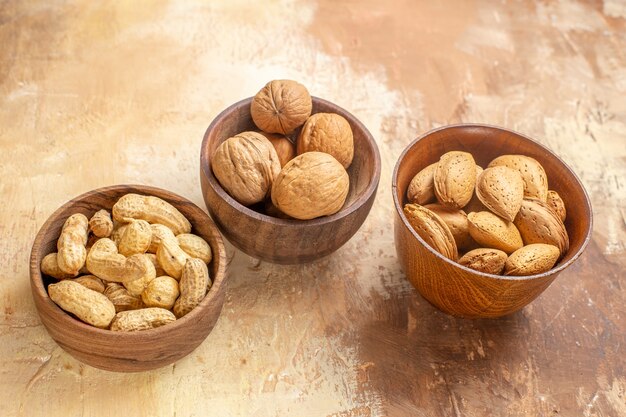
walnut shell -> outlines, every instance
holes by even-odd
[[[311,114],[312,108],[312,102],[311,97],[307,89],[301,84],[295,81],[289,80],[273,80],[264,86],[254,97],[251,104],[251,115],[254,122],[259,129],[269,133],[279,133],[285,135],[290,134],[304,123]]]
[[[250,205],[261,201],[265,198],[281,168],[279,158],[271,142],[261,134],[254,132],[243,132],[226,140],[216,149],[211,162],[213,172],[224,189],[236,200],[244,205]]]
[[[306,121],[297,141],[297,153],[302,154],[306,152],[316,151],[328,153],[334,157],[347,169],[350,165],[353,159],[354,153],[353,132],[347,120],[338,114],[330,113],[316,113],[309,117]]]
[[[349,190],[349,177],[345,169],[335,158],[328,154],[320,152],[307,152],[291,160],[282,170],[274,182],[271,194],[273,204],[280,210],[286,214],[297,219],[305,220],[336,213],[343,207]]]
[[[267,138],[271,142],[275,149],[280,160],[281,168],[288,162],[296,156],[296,148],[294,143],[286,136],[282,135],[263,132],[258,132]]]

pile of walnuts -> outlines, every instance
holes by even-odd
[[[347,169],[352,162],[354,151],[352,128],[346,119],[335,113],[317,113],[312,115],[312,99],[306,88],[298,82],[287,80],[274,80],[265,85],[253,98],[250,110],[253,121],[260,131],[248,131],[240,133],[222,142],[212,157],[212,169],[222,187],[238,202],[247,206],[261,204],[267,214],[277,217],[305,220],[334,214],[342,208],[346,200],[350,185]]]

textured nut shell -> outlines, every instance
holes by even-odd
[[[58,266],[64,273],[76,275],[85,263],[87,252],[85,246],[88,240],[88,218],[82,214],[78,213],[68,217],[64,224],[57,243],[58,254],[57,259]]]
[[[155,254],[161,241],[167,238],[175,238],[174,233],[166,226],[159,224],[151,224],[150,227],[151,227],[152,235],[150,245],[147,250],[147,252]]]
[[[155,268],[157,278],[159,276],[167,275],[163,268],[162,268],[158,262],[156,254],[152,253],[146,253],[145,255],[153,264]]]
[[[150,224],[144,220],[133,220],[125,229],[119,241],[118,248],[119,253],[127,257],[136,254],[145,253],[151,244],[152,238],[152,230]]]
[[[524,244],[543,243],[553,245],[559,248],[561,255],[565,254],[569,248],[569,240],[567,232],[563,223],[557,214],[543,201],[531,199],[524,199],[519,212],[514,222],[522,237]]]
[[[538,274],[548,271],[553,267],[560,256],[560,249],[553,245],[543,244],[531,244],[523,247],[512,253],[506,262],[505,269],[505,275],[524,276]]]
[[[327,153],[331,155],[347,169],[350,165],[353,159],[354,153],[354,143],[352,130],[347,120],[338,114],[330,113],[317,113],[310,116],[305,123],[298,137],[297,144],[297,155],[314,151]]]
[[[93,215],[89,221],[89,228],[93,233],[97,237],[101,238],[110,236],[113,230],[113,223],[111,218],[111,214],[106,210],[103,209],[98,211]]]
[[[520,233],[513,223],[509,222],[490,212],[482,211],[484,212],[473,212],[468,214],[469,228],[470,234],[477,243],[484,247],[498,249],[510,254],[523,246],[523,242]]]
[[[64,272],[59,268],[58,263],[58,259],[57,252],[53,252],[45,256],[42,260],[41,265],[41,269],[44,274],[52,277],[59,280],[67,279],[72,278],[78,275],[78,271],[76,274],[68,274]]]
[[[119,247],[120,242],[123,235],[126,229],[128,228],[129,224],[122,224],[115,228],[111,234],[110,239],[114,242],[117,247]]]
[[[507,259],[507,254],[501,250],[490,248],[478,248],[468,252],[459,259],[459,264],[478,271],[497,275],[502,273]]]
[[[93,275],[85,275],[74,279],[73,281],[78,283],[96,292],[103,293],[105,289],[105,285],[101,279]]]
[[[139,278],[132,280],[123,282],[123,284],[132,296],[140,296],[150,282],[156,278],[156,269],[149,257],[144,254],[136,254],[127,258],[126,265],[133,265],[133,269],[141,270],[142,272]]]
[[[496,166],[494,167],[485,169],[480,176],[476,185],[476,194],[480,201],[492,212],[509,221],[513,221],[518,212],[524,197],[524,184],[520,175],[517,171],[505,166]]]
[[[73,314],[84,322],[100,328],[107,328],[115,315],[115,308],[109,299],[101,293],[92,290],[72,280],[64,280],[57,283],[48,285],[48,292],[51,299],[62,309]]]
[[[180,279],[185,264],[189,256],[180,247],[176,239],[165,239],[160,244],[156,254],[158,263],[168,275],[176,279]]]
[[[137,331],[146,330],[159,327],[175,321],[176,319],[173,313],[165,309],[156,307],[150,307],[137,310],[124,311],[117,313],[111,323],[110,330],[115,331]]]
[[[142,294],[141,297],[144,303],[148,307],[157,307],[164,308],[168,310],[172,309],[176,300],[180,294],[178,281],[171,277],[167,276],[159,276],[150,282]]]
[[[199,236],[192,234],[179,234],[176,238],[181,249],[191,257],[200,259],[204,262],[208,264],[212,259],[212,253],[211,248],[205,240]]]
[[[191,225],[184,215],[168,202],[157,197],[151,196],[145,196],[131,193],[123,196],[117,201],[112,210],[113,218],[119,222],[128,223],[134,219],[144,220],[150,223],[157,223],[162,224],[170,228],[175,235],[182,233],[189,233],[191,230]]]
[[[211,162],[212,169],[221,186],[236,200],[243,205],[250,205],[262,201],[269,192],[276,177],[281,169],[280,160],[271,142],[262,135],[256,132],[243,132],[222,142],[213,154]]]
[[[524,186],[524,198],[536,198],[545,201],[547,196],[548,188],[548,180],[544,169],[540,163],[533,158],[523,155],[503,155],[491,161],[488,167],[505,166],[515,170],[519,172],[522,178]]]
[[[180,297],[176,301],[173,308],[174,315],[179,318],[185,315],[198,305],[205,295],[211,284],[208,273],[207,265],[199,259],[193,258],[189,258],[186,263],[180,281]]]
[[[474,191],[476,180],[476,165],[472,155],[466,152],[456,151],[451,151],[442,156],[435,169],[433,176],[435,196],[439,202],[443,205],[455,208],[461,208],[468,204],[472,197]]]
[[[446,224],[450,230],[453,236],[458,248],[467,248],[474,244],[474,242],[469,233],[469,226],[466,213],[462,210],[446,207],[439,204],[429,204],[424,206],[426,208],[432,211],[440,217]]]
[[[423,205],[435,201],[434,184],[434,173],[438,163],[436,162],[423,169],[414,176],[409,185],[407,191],[408,202]]]
[[[87,268],[90,273],[106,281],[115,282],[123,282],[130,281],[141,278],[145,273],[141,265],[134,262],[127,262],[127,258],[117,252],[117,248],[114,242],[107,238],[103,238],[95,242],[88,254],[86,262]]]
[[[447,258],[454,260],[458,259],[458,252],[455,240],[450,230],[444,221],[436,214],[432,211],[424,207],[414,204],[406,204],[404,207],[404,213],[413,229],[425,240],[427,244]]]
[[[303,220],[334,214],[343,207],[349,190],[349,177],[345,169],[335,158],[328,154],[319,152],[308,152],[294,158],[285,166],[276,179],[272,188],[271,198],[273,203],[279,210],[292,217]]]
[[[252,118],[257,127],[262,130],[269,133],[279,133],[285,135],[290,134],[297,128],[303,124],[311,114],[312,108],[312,99],[307,89],[301,84],[295,81],[289,80],[273,80],[266,84],[253,98],[250,109]]]
[[[547,194],[546,202],[551,209],[557,214],[560,219],[564,222],[566,218],[566,209],[564,203],[559,194],[555,191],[549,190]]]
[[[263,132],[258,132],[267,138],[272,144],[278,156],[280,162],[281,168],[288,162],[296,156],[296,147],[294,143],[287,137],[283,135]]]
[[[139,309],[144,307],[143,300],[139,297],[132,296],[123,285],[116,283],[108,283],[103,294],[113,303],[116,312]]]
[[[294,219],[290,216],[289,216],[281,211],[272,203],[271,198],[265,200],[264,209],[265,207],[265,213],[269,216],[270,216],[283,219]]]

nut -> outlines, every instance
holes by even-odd
[[[119,250],[119,253],[127,257],[131,255],[145,253],[150,246],[152,238],[152,231],[151,226],[146,220],[133,220],[128,224],[120,238],[118,246]]]
[[[490,212],[485,211],[481,212],[473,212],[468,214],[470,236],[480,245],[487,248],[499,249],[509,254],[522,247],[523,243],[519,232],[514,224],[503,219]]]
[[[78,318],[84,322],[100,328],[107,328],[115,315],[115,307],[106,296],[98,292],[92,290],[72,280],[64,280],[48,286],[48,292],[51,299],[62,309],[73,314]]]
[[[459,264],[478,271],[491,274],[501,274],[505,266],[505,263],[507,259],[507,254],[501,250],[489,248],[478,248],[468,252],[458,260]]]
[[[223,188],[236,200],[243,205],[250,205],[262,201],[269,192],[275,179],[281,170],[280,160],[271,142],[262,135],[255,132],[243,132],[228,139],[219,145],[213,155],[211,162],[213,172]]]
[[[113,303],[116,312],[139,309],[144,307],[142,298],[131,295],[123,285],[116,283],[108,283],[104,292],[104,295]]]
[[[287,137],[283,135],[263,132],[258,132],[267,138],[272,144],[278,156],[280,162],[281,168],[288,162],[296,156],[296,148],[294,143]]]
[[[515,225],[518,229],[525,244],[542,243],[553,245],[559,248],[561,255],[565,254],[569,248],[569,240],[567,232],[563,223],[558,215],[543,201],[532,199],[524,199],[518,214],[514,221]]]
[[[121,237],[122,237],[126,229],[128,228],[129,224],[120,224],[116,229],[115,227],[113,231],[111,234],[110,238],[115,244],[118,248],[121,241]]]
[[[156,278],[156,269],[149,257],[144,254],[136,254],[127,258],[126,264],[131,266],[135,270],[141,270],[142,272],[141,276],[137,279],[124,281],[123,284],[132,296],[140,296],[150,282]]]
[[[211,248],[207,242],[202,238],[196,235],[192,234],[179,234],[176,238],[181,249],[191,257],[200,259],[207,264],[211,261],[212,257],[212,253]]]
[[[174,206],[160,198],[152,196],[145,196],[131,193],[123,196],[117,201],[112,210],[113,218],[119,222],[128,223],[134,220],[144,220],[150,223],[157,223],[162,224],[170,228],[175,235],[182,233],[189,233],[191,230],[191,225],[184,215],[177,210]]]
[[[485,206],[494,213],[509,221],[513,221],[518,212],[524,197],[524,184],[521,176],[518,171],[504,166],[496,166],[494,167],[485,169],[480,176],[476,185],[476,195]]]
[[[306,121],[303,128],[300,133],[297,142],[297,151],[298,155],[308,152],[314,151],[327,153],[331,155],[347,169],[350,165],[353,159],[354,153],[354,143],[352,130],[347,120],[343,117],[334,113],[317,113],[310,116]]]
[[[180,279],[184,267],[189,255],[182,250],[179,245],[177,239],[168,238],[162,241],[156,253],[158,263],[168,275],[176,279]]]
[[[505,269],[505,275],[522,276],[538,274],[548,271],[552,268],[560,256],[560,252],[559,248],[553,245],[543,244],[540,243],[527,245],[512,253],[506,262]]]
[[[311,114],[312,108],[312,102],[311,97],[307,89],[301,84],[297,82],[289,80],[273,80],[266,84],[254,97],[252,101],[250,110],[252,118],[257,127],[262,130],[269,133],[279,133],[285,135],[290,134],[297,128],[303,124]]]
[[[76,275],[85,263],[87,253],[85,248],[88,238],[88,218],[82,214],[78,213],[68,217],[64,224],[57,243],[58,254],[57,259],[59,269],[67,274]]]
[[[424,207],[430,210],[439,216],[446,224],[450,230],[453,236],[458,248],[467,248],[473,245],[474,242],[469,233],[469,226],[466,213],[462,210],[455,209],[443,206],[439,204],[429,204]]]
[[[42,260],[41,265],[41,269],[44,274],[52,277],[56,279],[61,280],[72,278],[77,276],[78,272],[75,274],[68,274],[64,272],[59,268],[58,263],[58,256],[57,252],[46,255]]]
[[[159,224],[150,224],[150,228],[151,226],[152,236],[150,245],[146,251],[155,254],[161,241],[166,238],[175,238],[174,233],[166,226]]]
[[[93,215],[89,221],[89,228],[93,233],[96,236],[100,238],[107,237],[111,235],[113,228],[113,223],[111,218],[111,214],[106,210],[103,209],[98,211]]]
[[[450,230],[444,221],[436,214],[432,211],[424,207],[414,204],[406,204],[404,207],[404,213],[409,223],[422,239],[435,250],[450,259],[456,260],[458,256],[457,247],[453,236]]]
[[[176,301],[173,308],[174,314],[179,318],[187,314],[201,302],[211,284],[208,273],[207,265],[199,259],[193,258],[189,258],[186,263],[180,281],[180,297]]]
[[[564,222],[566,218],[566,209],[564,203],[559,194],[555,191],[549,190],[547,194],[546,202],[551,209],[557,214],[560,219]]]
[[[156,254],[152,253],[146,253],[145,255],[152,263],[155,268],[157,278],[159,276],[167,275],[163,268],[159,265]]]
[[[101,279],[93,275],[85,275],[74,279],[73,281],[78,283],[90,289],[100,293],[103,293],[105,289],[105,285]]]
[[[466,152],[452,151],[443,155],[437,165],[433,175],[435,196],[442,205],[459,209],[468,204],[472,196],[476,181],[476,165],[472,155]]]
[[[291,160],[282,170],[276,179],[272,187],[271,197],[274,205],[280,210],[286,214],[297,219],[305,220],[336,213],[344,206],[349,189],[349,176],[343,167],[335,158],[328,154],[319,152],[307,152]]]
[[[102,238],[95,243],[89,252],[86,263],[88,271],[92,274],[106,281],[117,282],[126,282],[142,278],[147,273],[149,273],[149,268],[146,272],[147,264],[133,260],[128,261],[133,257],[127,258],[117,252],[117,249],[113,241],[107,238]]]
[[[115,331],[138,331],[151,329],[159,327],[175,321],[176,319],[173,313],[165,309],[156,307],[149,308],[144,308],[137,310],[123,311],[116,314],[111,324],[110,330]]]
[[[492,160],[487,167],[504,166],[513,169],[519,172],[522,178],[524,186],[524,198],[537,198],[545,202],[548,190],[548,185],[547,176],[543,167],[538,161],[531,157],[523,155],[503,155]]]
[[[171,277],[167,276],[159,276],[150,282],[141,295],[142,300],[147,307],[161,307],[169,310],[173,307],[176,300],[180,294],[178,281]]]
[[[433,178],[435,170],[439,162],[436,162],[423,169],[414,176],[409,185],[407,191],[408,202],[423,205],[435,201],[434,186],[434,180]]]

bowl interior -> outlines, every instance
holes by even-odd
[[[331,216],[306,221],[275,219],[281,221],[299,223],[321,221],[331,221],[343,212],[359,206],[368,199],[371,194],[376,189],[380,175],[380,159],[377,146],[372,136],[362,123],[351,114],[337,105],[316,97],[312,97],[313,103],[312,114],[324,112],[340,114],[347,120],[352,128],[354,140],[354,160],[347,170],[350,180],[350,189],[343,208],[337,213]],[[247,207],[237,202],[222,188],[213,173],[211,165],[211,158],[218,146],[227,139],[244,131],[259,131],[252,119],[250,113],[250,105],[252,98],[248,98],[232,105],[217,116],[206,132],[201,151],[202,167],[209,182],[222,198],[245,213],[266,216],[261,205]],[[289,136],[295,141],[300,130]]]
[[[591,236],[592,216],[590,202],[582,184],[570,168],[556,155],[540,144],[522,135],[505,129],[483,125],[459,125],[445,127],[428,133],[412,143],[400,157],[394,173],[394,203],[406,226],[410,228],[402,212],[402,208],[406,201],[406,192],[409,184],[414,175],[427,166],[438,161],[441,155],[449,151],[465,151],[472,154],[477,164],[484,168],[496,157],[505,154],[520,154],[532,157],[542,164],[548,177],[549,189],[557,191],[563,200],[567,211],[565,224],[570,240],[570,248],[555,269],[562,269],[581,254]]]

